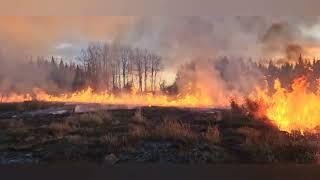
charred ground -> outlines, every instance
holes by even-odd
[[[66,105],[62,103],[31,102],[0,104],[0,164],[48,163],[60,161],[87,161],[112,163],[138,162],[187,163],[272,163],[276,162],[285,163],[313,163],[318,161],[318,133],[302,135],[298,132],[287,133],[279,130],[264,118],[258,119],[251,113],[254,109],[254,105],[243,107],[233,103],[230,109],[200,109],[165,107],[131,107],[92,105]]]

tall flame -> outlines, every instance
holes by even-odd
[[[282,87],[279,79],[275,80],[274,85],[275,93],[269,96],[265,90],[258,89],[258,97],[261,103],[264,112],[267,117],[271,120],[282,130],[290,132],[293,130],[298,130],[303,132],[311,130],[315,128],[320,125],[320,96],[319,91],[315,93],[308,90],[308,85],[307,80],[304,76],[295,79],[291,85],[291,90],[288,90]]]

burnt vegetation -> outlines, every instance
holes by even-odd
[[[313,163],[318,161],[318,144],[319,138],[318,133],[282,132],[263,118],[256,118],[252,112],[254,105],[239,105],[232,103],[231,109],[190,109],[163,107],[143,107],[128,109],[121,108],[105,110],[99,110],[88,112],[74,112],[71,107],[63,107],[70,112],[45,114],[37,109],[37,113],[25,114],[30,111],[11,113],[3,111],[0,115],[0,151],[2,164],[27,163],[48,163],[67,160],[80,161],[109,162],[111,157],[112,163],[139,162],[191,163],[307,163]]]

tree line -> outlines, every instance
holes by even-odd
[[[319,83],[320,77],[320,62],[319,60],[315,58],[312,60],[305,58],[304,59],[302,55],[300,55],[296,63],[292,63],[286,62],[279,65],[272,61],[269,61],[267,66],[262,66],[264,65],[258,64],[258,66],[259,70],[264,74],[266,81],[267,79],[268,84],[272,84],[273,83],[275,79],[279,79],[282,84],[283,87],[288,88],[290,89],[292,83],[295,78],[303,76],[306,78],[309,85],[309,89],[313,91],[314,92],[318,90]]]
[[[82,50],[75,62],[71,63],[60,58],[50,57],[52,58],[37,57],[37,60],[32,59],[27,63],[20,65],[18,69],[5,71],[4,61],[0,64],[3,66],[0,76],[0,83],[4,85],[6,91],[18,91],[25,90],[26,85],[30,83],[30,90],[34,87],[39,87],[49,91],[64,92],[72,92],[90,87],[96,91],[105,90],[115,93],[135,90],[139,92],[154,92],[160,90],[172,94],[178,93],[185,79],[193,81],[195,77],[191,72],[195,70],[196,61],[181,66],[182,68],[178,69],[176,81],[171,85],[166,85],[161,79],[160,75],[162,71],[162,57],[148,50],[114,43],[92,43]],[[274,79],[280,79],[284,88],[289,88],[292,81],[297,77],[305,74],[312,90],[316,90],[319,83],[320,71],[320,61],[306,59],[301,55],[295,64],[290,62],[279,63],[271,60],[264,64],[259,61],[254,61],[250,59],[233,59],[226,57],[221,57],[213,60],[209,65],[214,67],[218,74],[230,89],[238,88],[240,92],[251,90],[247,87],[256,85],[257,77],[261,77],[268,82],[271,91]],[[19,82],[24,82],[20,87]]]
[[[107,90],[115,93],[123,91],[131,91],[134,87],[140,92],[153,92],[159,89],[160,79],[160,72],[162,69],[162,57],[146,49],[134,48],[130,46],[110,43],[92,43],[86,48],[81,50],[80,55],[76,58],[78,63],[66,63],[61,59],[51,57],[51,61],[41,57],[37,58],[36,62],[31,61],[29,65],[45,70],[48,74],[48,79],[56,84],[62,90],[76,91],[90,86],[92,88],[97,91],[102,90]]]
[[[267,81],[270,92],[274,90],[273,84],[276,79],[280,80],[282,87],[288,89],[292,88],[291,86],[293,81],[297,78],[303,76],[306,78],[309,86],[308,88],[314,92],[316,91],[319,85],[320,79],[320,61],[315,58],[311,60],[307,58],[304,58],[301,54],[295,62],[284,61],[283,59],[265,61],[268,62],[264,64],[258,61],[253,61],[251,60],[247,61],[247,69],[258,69],[259,73],[263,74],[263,79]],[[244,68],[244,72],[247,72],[246,68]]]

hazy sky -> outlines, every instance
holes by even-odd
[[[225,52],[226,54],[255,55],[262,52],[260,47],[264,42],[260,42],[268,32],[273,41],[281,41],[300,44],[304,46],[315,48],[319,44],[320,34],[320,25],[318,17],[257,17],[253,16],[247,17],[210,17],[206,16],[200,17],[169,17],[165,16],[161,17],[142,17],[120,16],[71,16],[61,17],[56,16],[32,17],[2,17],[0,19],[0,41],[2,49],[19,49],[28,54],[36,55],[52,55],[70,58],[77,55],[80,49],[91,42],[100,42],[116,40],[137,46],[142,46],[163,53],[178,54],[195,55],[210,53],[220,53]],[[281,24],[280,29],[272,29],[274,24]]]
[[[88,17],[82,16],[80,17],[0,17],[0,41],[2,48],[14,50],[16,49],[23,50],[24,53],[31,54],[35,56],[40,55],[51,55],[67,57],[69,59],[78,54],[81,48],[86,46],[90,42],[111,40],[117,37],[117,35],[123,33],[123,31],[127,31],[128,27],[133,23],[134,18],[130,17]]]
[[[315,56],[320,58],[320,18],[313,16],[319,13],[320,1],[312,0],[216,0],[92,0],[0,0],[0,18],[0,53],[6,53],[13,60],[20,60],[27,55],[38,56],[51,56],[62,57],[67,60],[73,60],[75,56],[79,55],[81,48],[85,48],[90,42],[110,42],[115,40],[124,43],[149,49],[162,55],[165,60],[166,74],[172,78],[177,67],[188,60],[196,58],[217,56],[250,57],[257,59],[273,56],[294,59],[300,53],[311,58]]]
[[[257,59],[270,56],[294,58],[297,54],[301,53],[312,58],[313,56],[320,57],[320,22],[318,17],[290,16],[282,16],[278,17],[266,16],[221,16],[189,16],[185,17],[177,16],[60,16],[38,16],[34,17],[30,16],[2,16],[0,19],[0,50],[4,53],[19,55],[45,56],[46,57],[51,56],[62,57],[67,60],[71,60],[80,53],[81,48],[85,48],[90,42],[106,42],[117,41],[135,46],[146,48],[162,55],[165,59],[165,67],[167,67],[168,74],[174,74],[174,69],[184,62],[194,58],[219,56],[224,55],[237,57],[242,56],[246,58],[251,57]]]

